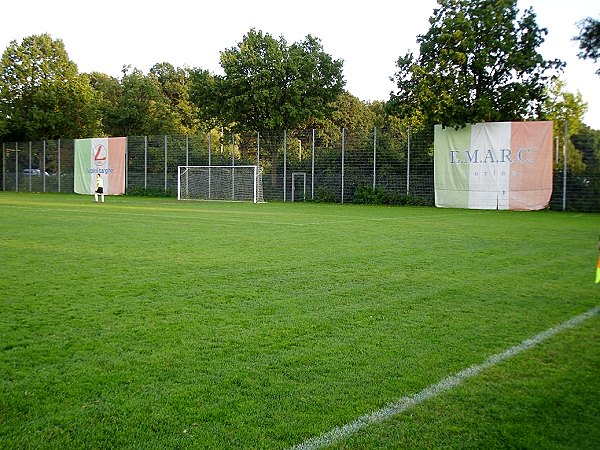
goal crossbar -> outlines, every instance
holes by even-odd
[[[262,172],[260,167],[255,165],[221,165],[217,166],[178,166],[178,181],[177,196],[178,200],[209,200],[232,201],[252,201],[256,203],[264,202],[262,184]]]

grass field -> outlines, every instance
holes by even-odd
[[[449,210],[423,208],[309,204],[181,203],[168,199],[108,197],[106,205],[95,205],[87,195],[0,193],[0,449],[288,449],[422,390],[599,306],[600,285],[594,284],[600,218],[599,214]],[[600,449],[600,314],[590,317],[400,413],[330,443],[334,449],[434,449],[439,448]]]

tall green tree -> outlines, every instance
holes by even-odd
[[[564,164],[564,150],[566,142],[567,191],[571,194],[570,209],[597,210],[600,203],[600,132],[592,130],[583,123],[583,117],[589,108],[579,92],[573,93],[566,91],[564,82],[556,77],[548,88],[548,96],[544,106],[544,117],[554,121],[554,131],[556,150],[555,167],[562,175]],[[562,178],[558,179],[562,184]]]
[[[25,37],[20,44],[13,40],[4,52],[0,61],[0,131],[2,140],[38,140],[43,139],[74,138],[97,135],[102,131],[101,117],[98,107],[98,99],[95,92],[91,87],[88,75],[79,74],[76,64],[69,59],[63,43],[60,39],[54,40],[47,34]]]
[[[596,184],[598,187],[598,191],[600,194],[600,130],[592,130],[588,125],[584,125],[570,138],[576,148],[581,152],[585,166],[589,173],[595,174],[596,179]],[[600,196],[598,200],[600,203]]]
[[[372,133],[377,119],[376,112],[372,109],[370,104],[365,103],[358,98],[346,91],[340,95],[331,103],[332,111],[326,117],[318,119],[314,119],[305,124],[307,128],[312,128],[318,130],[321,142],[333,145],[332,143],[340,140],[342,127],[350,131],[356,140],[359,136],[364,140],[372,140]]]
[[[199,83],[194,89],[194,98],[212,102],[212,106],[199,106],[218,114],[223,125],[230,125],[237,130],[277,130],[297,128],[306,124],[308,120],[325,117],[331,110],[331,103],[342,93],[345,82],[342,75],[343,61],[334,59],[324,51],[319,40],[309,35],[302,41],[288,45],[283,37],[276,39],[267,33],[251,29],[237,46],[225,50],[221,53],[220,64],[226,75],[210,77],[204,72],[197,72],[195,79]]]
[[[188,70],[189,82],[189,95],[190,101],[196,106],[196,113],[200,123],[200,127],[206,131],[225,125],[221,116],[221,106],[224,101],[224,95],[220,88],[221,78],[203,69],[193,68]]]
[[[123,77],[115,83],[110,77],[94,74],[93,85],[101,92],[102,100],[102,107],[106,134],[113,136],[125,136],[170,134],[185,133],[186,129],[172,104],[166,96],[160,83],[156,76],[146,75],[139,70],[126,66],[123,70]]]
[[[100,72],[93,72],[88,75],[90,79],[90,84],[96,93],[99,99],[99,108],[103,121],[103,135],[114,136],[119,134],[114,134],[112,129],[113,125],[118,122],[118,110],[117,106],[122,95],[122,87],[119,79]]]
[[[558,78],[554,78],[547,88],[547,94],[543,109],[543,118],[554,121],[554,126],[553,134],[558,140],[560,149],[566,140],[567,144],[567,164],[570,170],[582,171],[584,167],[582,154],[573,144],[571,137],[579,133],[583,126],[583,117],[588,109],[588,105],[583,99],[581,93],[574,93],[566,91],[565,82]],[[562,168],[563,160],[563,152],[559,150],[557,165]],[[565,137],[565,123],[567,133]]]
[[[313,128],[339,131],[342,127],[354,131],[364,131],[371,132],[376,122],[376,114],[368,104],[362,101],[348,92],[344,92],[337,97],[331,104],[332,110],[328,116],[320,119],[314,119],[305,124],[309,127]]]
[[[429,20],[431,26],[427,34],[417,36],[420,52],[417,58],[410,52],[397,60],[398,70],[393,78],[399,90],[391,96],[389,110],[402,118],[410,118],[413,124],[426,123],[439,123],[446,126],[460,127],[468,123],[486,121],[515,120],[539,117],[545,97],[546,80],[564,65],[558,60],[545,60],[537,51],[548,31],[539,27],[536,22],[536,16],[532,9],[527,9],[519,18],[516,0],[438,0],[439,7],[435,9]]]
[[[195,132],[199,129],[198,108],[190,101],[189,74],[187,70],[180,68],[176,68],[168,62],[162,62],[154,65],[149,72],[149,76],[154,77],[161,87],[163,94],[169,103],[172,110],[176,115],[180,125],[181,132],[190,134]]]
[[[590,59],[596,62],[600,59],[600,20],[594,19],[591,17],[587,17],[587,18],[579,22],[579,34],[573,39],[579,41],[579,47],[581,51],[578,55],[579,58],[584,59]],[[600,77],[600,68],[596,72]]]
[[[570,192],[570,209],[586,211],[596,211],[600,210],[600,131],[592,129],[586,125],[582,125],[578,132],[571,137],[570,143],[581,157],[581,161],[583,168],[575,168],[569,167],[567,179],[567,191]]]

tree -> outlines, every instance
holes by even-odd
[[[94,135],[101,131],[101,122],[96,95],[89,83],[89,79],[86,75],[78,73],[77,66],[69,58],[62,41],[53,39],[47,34],[25,37],[20,44],[13,40],[4,52],[0,61],[0,124],[1,139],[6,140],[28,140],[53,139]]]
[[[354,131],[365,131],[372,132],[376,119],[376,113],[371,109],[370,105],[362,101],[358,98],[346,91],[339,95],[330,105],[332,109],[330,113],[325,117],[308,121],[305,125],[310,128],[314,128],[339,131],[342,127]]]
[[[570,144],[576,149],[582,160],[583,169],[574,169],[570,167],[567,179],[567,190],[571,199],[569,208],[574,210],[591,211],[598,211],[600,208],[600,131],[592,129],[586,125],[582,125],[578,132],[571,137]]]
[[[397,83],[398,91],[392,95],[388,107],[391,112],[404,118],[409,118],[412,125],[428,123],[440,123],[445,126],[461,127],[468,123],[485,121],[516,120],[539,117],[545,97],[545,85],[550,76],[547,72],[562,68],[564,64],[557,60],[547,61],[536,51],[548,30],[538,28],[533,10],[528,9],[518,18],[517,0],[438,0],[440,7],[434,10],[429,20],[431,25],[427,34],[416,37],[421,49],[418,58],[410,52],[397,60],[398,71],[392,79]]]
[[[271,35],[252,29],[237,46],[227,49],[221,53],[220,63],[226,75],[210,77],[206,72],[197,71],[194,79],[198,84],[194,88],[194,98],[208,101],[212,106],[197,105],[217,114],[223,125],[230,125],[237,130],[271,130],[292,129],[303,125],[309,120],[326,116],[331,110],[331,103],[343,92],[342,61],[334,59],[323,51],[319,40],[309,35],[304,41],[288,45],[284,38],[274,39]]]
[[[199,127],[198,114],[197,108],[190,100],[189,79],[189,75],[187,71],[180,68],[176,68],[169,63],[162,63],[156,64],[149,70],[149,76],[155,78],[161,87],[163,94],[169,103],[173,111],[176,115],[181,126],[181,131],[188,134],[197,131]]]
[[[115,80],[110,77],[94,74],[92,83],[101,94],[105,128],[106,133],[111,136],[121,136],[173,134],[186,132],[174,107],[164,93],[161,85],[156,76],[144,75],[140,70],[125,66],[121,80]]]
[[[103,134],[110,136],[120,135],[114,132],[114,124],[118,122],[118,111],[117,106],[122,95],[122,88],[120,82],[117,78],[110,76],[100,72],[93,72],[88,75],[90,80],[90,84],[98,96],[99,109],[103,120]]]
[[[574,40],[579,41],[579,47],[581,51],[578,55],[579,58],[584,59],[590,59],[596,62],[600,59],[600,21],[589,17],[579,22],[579,35],[573,38]],[[600,68],[596,72],[600,77]]]
[[[572,135],[571,140],[574,146],[582,155],[583,163],[585,164],[587,172],[595,175],[597,188],[600,193],[600,130],[594,130],[583,124],[576,134]],[[598,200],[600,203],[600,196]]]
[[[151,68],[148,75],[144,75],[140,70],[125,66],[122,71],[123,75],[120,80],[98,72],[90,74],[91,84],[100,96],[100,107],[104,121],[106,134],[113,136],[142,135],[175,134],[194,133],[198,128],[197,109],[189,99],[189,88],[187,72],[182,69],[176,69],[168,63],[159,63]]]
[[[572,93],[565,90],[565,82],[559,78],[554,78],[547,88],[542,118],[549,120],[553,120],[555,123],[554,135],[560,130],[555,127],[564,128],[564,123],[568,122],[569,137],[577,133],[583,125],[582,119],[588,110],[588,104],[584,101],[580,92]]]
[[[563,179],[564,154],[563,149],[566,141],[567,147],[567,176],[566,181],[570,199],[569,209],[578,210],[597,210],[600,203],[600,132],[592,130],[581,122],[587,110],[587,105],[579,92],[574,94],[565,90],[564,82],[557,78],[548,88],[548,96],[544,108],[544,117],[554,121],[554,134],[557,147],[555,165],[556,173],[555,182],[562,187]],[[567,125],[565,137],[565,122]]]
[[[222,123],[221,114],[221,106],[224,100],[223,95],[219,88],[220,78],[203,69],[194,68],[189,70],[189,95],[190,101],[196,106],[196,113],[200,123],[200,127],[207,131],[225,124]]]
[[[583,126],[582,120],[588,108],[587,103],[583,101],[582,95],[578,92],[574,94],[565,90],[565,83],[556,77],[547,88],[546,98],[543,109],[543,118],[554,121],[554,128],[553,132],[554,136],[558,138],[559,143],[564,143],[566,138],[568,147],[567,150],[568,157],[567,162],[569,169],[583,171],[583,164],[582,155],[569,139],[580,131]],[[560,151],[557,163],[559,167],[562,167],[562,151]],[[567,136],[565,136],[565,122],[567,125]]]

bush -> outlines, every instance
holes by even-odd
[[[356,190],[354,196],[353,203],[357,204],[380,205],[386,205],[425,206],[429,206],[432,204],[425,199],[409,194],[403,195],[399,195],[387,192],[383,188],[379,187],[371,188],[373,187],[359,185]]]
[[[322,188],[318,188],[315,197],[314,202],[319,203],[336,203],[337,201],[335,195],[326,190]]]
[[[400,203],[397,204],[399,204],[409,206],[433,206],[433,202],[426,199],[409,194],[400,197]]]
[[[354,194],[353,203],[358,204],[383,205],[390,204],[391,200],[391,197],[386,191],[379,187],[373,188],[369,186],[365,186],[359,185],[356,189]]]
[[[147,189],[139,187],[134,187],[127,189],[126,196],[150,197],[175,197],[174,193],[170,190],[166,190],[159,188],[149,188]]]

